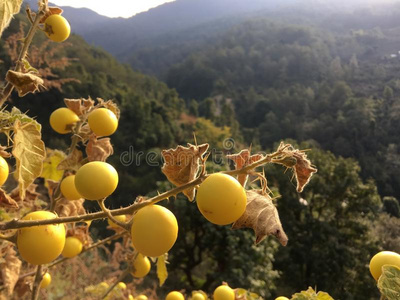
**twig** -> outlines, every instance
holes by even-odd
[[[105,212],[108,218],[114,223],[123,228],[129,232],[130,230],[130,224],[128,223],[122,222],[117,219],[113,216],[108,208],[106,208],[104,203],[105,199],[106,198],[102,198],[104,199],[98,200],[99,205],[103,212]]]
[[[16,65],[14,70],[16,71],[20,71],[21,70],[22,62],[25,58],[30,45],[38,27],[39,22],[42,17],[45,13],[43,11],[39,11],[36,15],[27,35],[24,40],[23,44],[23,48],[22,48],[20,53],[19,54]],[[9,82],[7,82],[0,99],[0,108],[2,107],[10,95],[14,88],[14,86]]]
[[[33,300],[37,300],[39,296],[40,287],[40,283],[42,279],[42,265],[38,265],[37,268],[35,278],[33,284],[32,296],[31,299]]]
[[[115,286],[127,276],[128,276],[129,272],[130,272],[128,267],[127,269],[124,270],[124,271],[114,283],[110,286],[102,297],[102,299],[106,298],[109,293],[115,288]]]

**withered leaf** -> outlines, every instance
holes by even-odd
[[[113,148],[110,141],[110,138],[105,138],[97,139],[96,135],[91,135],[89,141],[86,146],[86,153],[89,160],[90,161],[106,161],[106,160],[109,156],[113,154]]]
[[[200,167],[200,159],[202,159],[208,149],[209,144],[204,144],[197,146],[188,143],[188,147],[178,146],[174,149],[163,150],[161,154],[164,160],[164,164],[162,168],[162,171],[166,176],[170,182],[179,187],[195,179]],[[183,193],[187,196],[190,201],[193,201],[195,194],[195,188],[185,190]]]
[[[236,170],[240,169],[246,166],[263,158],[263,155],[259,154],[255,154],[251,155],[249,150],[248,149],[244,149],[239,153],[237,154],[227,155],[227,158],[233,160],[235,164]],[[248,174],[240,174],[239,176],[238,174],[238,179],[239,183],[243,186],[245,186],[248,178]]]
[[[296,165],[292,168],[294,168],[297,185],[297,192],[302,192],[304,187],[307,185],[310,180],[313,173],[317,172],[317,169],[311,166],[311,162],[307,159],[307,155],[303,152],[296,150],[293,155],[296,159],[297,160]]]
[[[16,71],[9,70],[6,75],[6,80],[12,84],[16,89],[18,92],[19,97],[22,97],[29,93],[34,93],[38,91],[40,87],[44,87],[44,81],[39,76],[29,73],[16,72]]]
[[[57,169],[60,170],[72,170],[76,171],[80,168],[82,164],[81,163],[83,156],[82,152],[79,150],[75,148],[74,148],[71,154],[70,154],[62,161],[58,164]]]
[[[69,99],[65,98],[64,101],[64,102],[69,109],[73,111],[79,116],[87,112],[90,108],[94,106],[94,102],[91,98],[85,99],[84,98],[78,99]]]
[[[83,206],[84,199],[74,200],[75,201],[70,201],[64,198],[63,198],[57,202],[55,210],[60,217],[64,217],[81,215],[86,214],[86,212]]]
[[[260,243],[265,238],[269,235],[274,235],[280,242],[284,246],[286,246],[288,239],[282,227],[278,212],[270,197],[266,194],[262,195],[262,191],[246,190],[247,198],[246,212],[232,225],[232,229],[251,228],[254,230],[256,237],[256,244]]]
[[[61,8],[57,7],[48,7],[48,9],[45,13],[43,17],[40,19],[39,23],[43,24],[48,17],[54,14],[56,14],[61,15],[63,11]]]
[[[19,208],[17,202],[8,195],[7,194],[4,190],[0,188],[0,206],[3,207],[15,208]]]
[[[8,295],[11,295],[18,280],[22,263],[18,258],[14,249],[13,244],[9,244],[5,249],[2,249],[2,257],[4,258],[4,262],[0,264],[1,268],[1,272],[4,285],[7,291]]]
[[[30,184],[25,191],[24,196],[21,200],[20,191],[18,187],[11,191],[9,195],[11,198],[18,202],[23,201],[31,202],[35,202],[41,194],[36,191],[37,185],[35,184]]]

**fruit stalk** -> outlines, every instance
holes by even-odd
[[[14,70],[16,71],[20,71],[22,64],[22,62],[25,58],[30,45],[35,34],[38,28],[39,23],[44,14],[44,10],[40,10],[36,15],[27,35],[24,40],[23,44],[23,48],[22,48],[20,53]],[[14,88],[14,86],[9,82],[7,82],[0,99],[0,108],[2,107],[10,95]],[[28,15],[30,12],[28,9],[27,11]]]

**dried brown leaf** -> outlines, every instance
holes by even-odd
[[[0,264],[1,268],[1,272],[4,286],[6,288],[8,295],[11,295],[18,280],[22,263],[18,258],[14,249],[13,244],[9,244],[6,248],[2,249],[2,257],[4,258],[4,262]]]
[[[96,135],[91,135],[86,147],[86,153],[89,160],[90,161],[106,161],[106,160],[109,156],[113,154],[113,148],[110,141],[110,138],[105,138],[97,139]]]
[[[166,176],[170,182],[179,187],[195,179],[200,167],[200,159],[202,159],[208,149],[209,144],[204,144],[197,146],[188,143],[188,147],[178,146],[174,149],[163,150],[161,154],[164,160],[164,164],[162,168],[162,171]],[[184,191],[183,193],[187,196],[190,201],[193,201],[195,194],[195,188],[191,188]]]
[[[307,159],[307,155],[303,152],[296,150],[293,155],[296,159],[297,160],[296,165],[292,168],[294,168],[297,185],[297,192],[302,192],[304,187],[307,185],[311,178],[313,174],[317,172],[316,168],[312,167],[310,160]]]
[[[16,72],[16,71],[9,70],[6,75],[6,80],[12,84],[16,89],[18,92],[19,97],[22,97],[29,93],[34,93],[38,91],[40,87],[44,87],[44,81],[39,76],[29,73]]]
[[[71,170],[76,171],[82,166],[81,162],[83,158],[83,155],[81,151],[75,148],[74,149],[71,154],[68,155],[64,160],[60,162],[57,168],[59,170]]]
[[[90,98],[86,99],[82,98],[80,99],[64,99],[64,102],[69,109],[73,111],[79,116],[87,112],[88,112],[88,110],[94,106],[94,101]]]
[[[54,14],[56,14],[61,15],[63,11],[61,8],[57,7],[48,7],[48,9],[45,13],[43,17],[40,19],[39,23],[43,24],[48,17]]]
[[[16,201],[9,196],[4,190],[0,188],[0,205],[1,207],[16,208],[16,209],[19,208],[19,207]]]
[[[56,205],[55,210],[60,217],[64,217],[81,215],[86,214],[86,212],[83,206],[84,199],[74,200],[75,201],[70,201],[64,198],[62,198],[62,199],[58,201]]]
[[[21,198],[20,193],[20,191],[18,187],[13,190],[9,193],[9,196],[17,202],[25,201],[26,202],[36,202],[40,195],[41,194],[37,192],[36,189],[38,186],[35,184],[30,184],[25,191],[24,196],[25,197]]]
[[[235,164],[236,170],[240,169],[246,166],[263,158],[263,155],[259,154],[255,154],[251,155],[249,151],[251,150],[245,149],[239,153],[237,154],[227,155],[227,158],[233,160]],[[240,184],[244,187],[246,184],[248,178],[248,174],[242,174],[238,175],[238,180]]]
[[[283,246],[286,246],[288,239],[282,227],[278,212],[269,195],[265,194],[263,196],[262,191],[248,190],[250,191],[246,191],[247,199],[246,212],[232,225],[232,229],[248,228],[252,228],[256,235],[256,244],[260,243],[263,239],[269,235],[275,235]]]

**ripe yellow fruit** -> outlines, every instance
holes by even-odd
[[[226,225],[234,222],[241,217],[241,215],[245,212],[247,201],[245,190],[236,179],[231,176],[221,173],[215,173],[206,178],[206,180],[199,187],[196,198],[198,208],[205,218],[212,223],[219,225]]]
[[[17,239],[17,247],[22,258],[29,263],[36,265],[45,264],[49,263],[60,255],[65,245],[65,228],[64,224],[56,224],[54,225],[44,225],[22,228],[18,230]],[[57,217],[54,213],[47,211],[36,211],[26,215],[22,220],[36,220],[53,219]]]
[[[80,254],[82,251],[83,246],[81,240],[75,237],[71,236],[66,238],[64,249],[63,248],[62,255],[65,257],[71,258],[76,256]]]
[[[172,212],[166,208],[158,205],[150,205],[141,209],[134,215],[131,229],[132,243],[134,248],[140,253],[146,256],[157,257],[162,255],[170,250],[176,241],[178,233],[178,224],[176,218]]]
[[[382,251],[373,256],[371,260],[370,261],[370,266],[369,264],[371,275],[376,279],[374,280],[378,280],[382,273],[382,266],[385,265],[392,265],[396,266],[400,268],[400,256],[398,253],[389,251]]]
[[[118,126],[118,120],[115,114],[111,110],[104,108],[99,108],[94,110],[89,114],[88,119],[88,123],[91,130],[98,136],[108,136],[114,133]]]
[[[144,295],[140,295],[136,297],[136,300],[148,300],[148,297]]]
[[[194,293],[191,299],[194,300],[206,300],[206,299],[203,294],[199,293]]]
[[[57,133],[64,134],[70,133],[71,131],[70,127],[79,121],[79,117],[71,110],[65,107],[61,107],[63,108],[56,109],[50,116],[50,125]]]
[[[131,294],[129,295],[128,296],[128,300],[135,300],[133,296]]]
[[[173,291],[167,294],[169,295],[166,296],[166,300],[184,300],[184,298],[183,294],[177,291]]]
[[[43,277],[40,283],[40,288],[45,288],[50,285],[51,281],[51,275],[49,273],[45,273],[43,276]]]
[[[126,215],[118,215],[113,217],[115,218],[115,219],[121,222],[126,222],[127,218]],[[107,219],[107,221],[110,227],[114,228],[115,229],[121,228],[119,226],[109,219]]]
[[[133,263],[133,266],[134,270],[132,274],[134,277],[139,278],[145,277],[149,272],[151,268],[150,260],[146,257],[139,253]]]
[[[275,299],[276,300],[289,300],[289,298],[282,296],[280,296]]]
[[[86,164],[79,168],[75,176],[75,186],[79,194],[83,195],[83,198],[90,200],[98,200],[106,197],[113,193],[116,188],[118,184],[118,174],[113,166],[105,162],[95,161]]]
[[[213,297],[214,300],[234,300],[235,298],[235,294],[233,290],[233,289],[226,285],[221,285],[214,290]]]
[[[69,37],[71,29],[70,25],[66,19],[60,15],[56,14],[54,14],[48,17],[47,17],[44,23],[45,25],[45,33],[51,41],[60,42],[64,41]]]
[[[0,186],[2,186],[6,181],[8,177],[9,173],[9,168],[8,164],[4,158],[0,156]]]
[[[120,282],[117,284],[117,288],[124,290],[127,288],[126,284],[124,282]]]
[[[60,188],[63,195],[67,200],[77,200],[83,198],[79,193],[76,188],[75,185],[75,175],[71,175],[64,178],[61,183]]]

